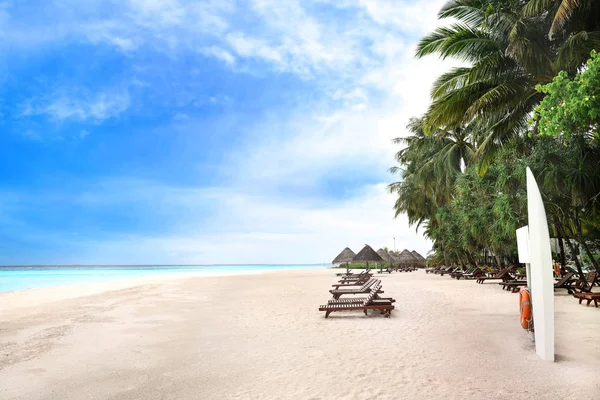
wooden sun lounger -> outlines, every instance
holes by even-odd
[[[572,272],[568,272],[554,284],[554,289],[559,289],[561,288],[569,290],[573,287],[572,286],[576,281],[574,278],[575,274]]]
[[[592,301],[593,301],[596,308],[598,308],[598,304],[600,301],[600,293],[590,293],[578,292],[574,292],[573,295],[577,298],[579,299],[579,304],[581,304],[583,300],[587,300],[587,302],[586,306],[589,306]]]
[[[346,281],[352,281],[367,280],[372,277],[372,273],[360,272],[362,273],[350,276],[344,276],[340,278],[339,282]]]
[[[486,277],[486,273],[479,268],[477,268],[472,272],[467,274],[463,274],[457,277],[456,279],[459,280],[462,278],[467,279],[473,279],[482,277]]]
[[[503,290],[511,291],[514,293],[518,292],[520,287],[527,286],[527,281],[525,280],[515,280],[511,281],[499,282],[498,284],[503,286]]]
[[[359,294],[363,294],[370,293],[372,287],[380,283],[380,281],[376,279],[371,279],[365,283],[359,288],[355,289],[349,288],[345,288],[333,289],[329,291],[333,296],[334,299],[339,299],[339,297],[345,294],[353,294],[351,295]],[[385,293],[381,290],[378,290],[378,293]]]
[[[594,271],[588,273],[587,277],[585,280],[581,280],[575,283],[571,288],[567,289],[570,293],[574,293],[575,290],[588,293],[591,292],[593,286],[596,278],[597,273]]]
[[[364,302],[367,297],[358,297],[352,296],[354,297],[350,297],[341,299],[332,299],[328,300],[328,304],[341,304],[356,303],[360,303]],[[378,296],[380,295],[376,295],[372,300],[383,304],[384,303],[392,303],[396,302],[396,300],[392,298],[383,298]]]
[[[339,280],[340,282],[345,281],[352,281],[367,280],[372,277],[372,274],[364,273],[366,274],[359,274],[354,276],[344,277],[343,277]]]
[[[512,280],[512,276],[509,274],[517,267],[513,266],[504,269],[494,276],[492,277],[479,277],[476,282],[482,284],[486,281],[491,280],[495,280],[500,279],[504,281],[511,280]]]
[[[472,273],[474,270],[475,272],[476,267],[471,267],[471,268],[464,270],[457,270],[451,273],[450,274],[451,277],[454,278],[458,279],[461,275]]]
[[[365,277],[365,279],[356,280],[352,281],[339,281],[339,283],[333,284],[332,287],[336,289],[341,288],[352,287],[361,286],[368,282],[370,278],[369,277]]]
[[[449,274],[453,273],[453,272],[458,270],[458,268],[451,268],[448,270],[444,271],[440,271],[439,274],[441,276],[446,275],[444,274]]]
[[[363,311],[366,316],[368,310],[378,310],[386,317],[390,317],[391,312],[395,307],[391,303],[391,301],[385,300],[379,300],[375,298],[379,292],[381,287],[381,283],[379,280],[371,289],[369,295],[360,302],[343,302],[329,303],[326,305],[322,305],[319,307],[319,311],[325,311],[325,318],[328,318],[329,314],[336,311]]]

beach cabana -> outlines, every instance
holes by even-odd
[[[345,249],[336,256],[332,262],[332,264],[341,264],[346,263],[347,268],[347,272],[349,272],[349,264],[353,259],[356,255],[350,248],[346,247]]]
[[[391,265],[395,261],[384,249],[380,248],[377,252],[378,255],[382,258],[384,262],[388,263]],[[380,273],[382,269],[383,268],[380,268]]]
[[[397,258],[397,262],[404,265],[413,265],[418,263],[418,261],[413,254],[409,251],[405,249],[401,252]]]
[[[379,254],[372,249],[369,245],[365,245],[361,251],[353,258],[352,262],[365,262],[367,271],[369,268],[369,261],[377,263],[383,262],[384,260]]]
[[[400,255],[392,251],[388,251],[388,255],[393,262],[398,262],[398,257]]]
[[[410,252],[420,265],[424,265],[426,264],[426,260],[421,254],[414,250]]]

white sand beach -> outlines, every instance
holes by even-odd
[[[162,281],[137,281],[96,284],[88,287],[35,290],[0,295],[0,399],[335,399],[600,399],[600,310],[582,305],[562,291],[556,294],[556,363],[545,362],[536,357],[530,337],[519,325],[518,295],[505,292],[495,284],[479,285],[473,282],[428,275],[422,271],[381,275],[384,292],[398,301],[390,320],[374,313],[366,317],[360,312],[334,313],[327,319],[317,308],[331,297],[327,291],[336,280],[333,270],[276,271],[257,275],[185,278]]]

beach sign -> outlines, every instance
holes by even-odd
[[[528,231],[528,239],[521,244],[526,243],[527,253],[524,259],[528,260],[528,281],[532,298],[534,329],[536,352],[543,360],[554,361],[555,353],[554,298],[554,284],[550,240],[547,219],[544,206],[539,188],[531,170],[528,167],[526,171],[527,177]],[[519,259],[521,259],[521,248],[519,248]],[[524,233],[520,233],[522,242]]]
[[[516,230],[517,244],[519,263],[523,263],[526,267],[527,283],[527,287],[531,289],[531,266],[529,256],[529,228],[527,225]]]
[[[529,264],[529,243],[528,245],[529,237],[529,229],[527,225],[523,227],[516,230],[517,244],[519,263]]]

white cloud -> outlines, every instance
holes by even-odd
[[[149,260],[159,263],[310,263],[329,262],[342,248],[349,246],[358,252],[365,242],[377,248],[385,246],[392,248],[395,236],[397,249],[415,249],[424,254],[430,249],[430,243],[412,230],[406,229],[406,217],[395,220],[389,218],[394,199],[386,190],[384,184],[365,187],[360,196],[327,206],[315,207],[291,201],[283,201],[267,196],[252,196],[224,189],[206,190],[200,191],[163,188],[159,190],[173,207],[180,207],[184,204],[201,208],[204,203],[218,204],[217,218],[210,221],[202,220],[202,231],[191,228],[195,223],[192,213],[185,213],[186,224],[179,229],[171,229],[171,234],[162,236],[117,236],[115,240],[86,242],[84,247],[86,252],[78,255],[79,259],[96,263],[117,263],[122,262],[143,263]],[[157,187],[148,190],[156,194]]]
[[[201,53],[206,55],[211,56],[223,61],[229,65],[234,65],[236,60],[234,56],[229,52],[217,46],[209,46],[211,47],[206,47],[200,50]]]
[[[274,63],[278,65],[282,63],[283,60],[279,50],[268,45],[265,41],[250,37],[248,37],[240,33],[235,33],[227,35],[226,40],[235,52],[242,57],[257,57]]]
[[[409,31],[415,34],[423,34],[428,32],[440,24],[436,14],[447,0],[420,1],[422,0],[405,1],[387,0],[359,0],[359,4],[375,22],[382,25],[395,26],[404,30]]]
[[[37,115],[46,115],[55,120],[61,122],[67,120],[75,120],[84,121],[101,122],[109,118],[117,117],[128,109],[130,105],[130,98],[128,92],[123,90],[115,90],[90,93],[82,89],[78,90],[64,91],[38,99],[32,99],[23,106],[21,112],[22,116]]]
[[[385,192],[386,183],[394,179],[386,173],[398,148],[391,145],[392,138],[404,135],[407,120],[426,111],[432,80],[449,66],[434,59],[417,60],[413,57],[416,38],[437,25],[436,14],[443,0],[429,2],[289,0],[250,0],[251,10],[243,10],[244,19],[237,19],[234,3],[216,0],[201,3],[181,0],[132,0],[123,3],[123,12],[111,20],[77,22],[70,29],[95,43],[106,43],[128,53],[145,46],[168,52],[191,50],[222,61],[234,71],[243,71],[242,63],[260,59],[260,69],[288,72],[316,82],[329,97],[317,100],[309,99],[303,108],[265,118],[247,131],[243,148],[233,147],[222,168],[229,168],[227,186],[215,188],[175,189],[149,183],[126,186],[129,190],[121,190],[112,184],[93,188],[78,200],[91,207],[97,204],[117,205],[137,198],[126,198],[129,192],[163,203],[154,210],[169,210],[169,235],[118,235],[115,240],[90,242],[80,247],[89,249],[82,262],[172,262],[191,263],[252,262],[327,262],[342,248],[348,245],[358,251],[365,242],[377,247],[392,246],[392,237],[396,237],[397,246],[426,253],[430,244],[408,227],[406,217],[393,220],[393,196]],[[128,92],[113,93],[79,96],[58,95],[23,106],[23,115],[46,114],[57,120],[72,119],[98,121],[117,116],[130,107]],[[369,170],[371,184],[335,202],[307,194],[297,199],[279,194],[281,186],[292,185],[297,190],[317,185],[333,173],[349,178]],[[321,7],[340,7],[353,16],[347,22],[310,12],[314,5]],[[230,101],[225,97],[210,96],[205,100],[194,100],[193,105],[220,104]],[[177,114],[174,123],[195,125],[192,116]],[[194,218],[207,207],[211,208],[209,218]]]

